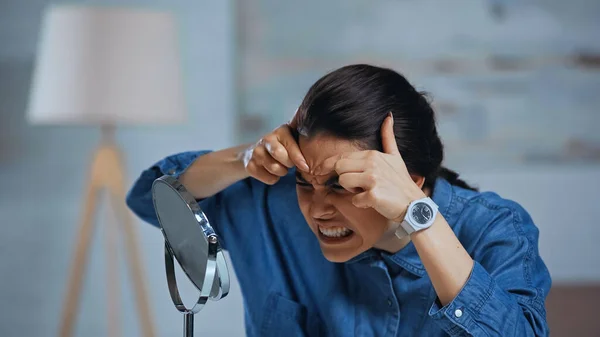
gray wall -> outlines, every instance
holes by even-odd
[[[81,211],[82,199],[91,154],[99,140],[99,131],[91,127],[52,127],[27,125],[24,116],[41,15],[46,0],[0,1],[0,225],[2,229],[0,236],[0,336],[56,336]],[[126,157],[127,172],[130,183],[144,169],[160,158],[174,152],[204,148],[220,148],[232,145],[234,123],[232,118],[235,107],[233,62],[235,33],[233,0],[169,1],[133,1],[128,3],[149,5],[174,9],[180,21],[188,106],[191,121],[185,126],[135,128],[118,129],[117,136]],[[157,229],[136,220],[155,325],[159,336],[179,335],[182,330],[182,316],[173,306],[166,287],[162,250],[162,236]],[[103,206],[100,210],[82,296],[81,312],[77,320],[76,336],[106,336],[106,293],[104,269],[104,241],[103,222],[112,220],[110,208]],[[196,318],[197,335],[202,329],[214,336],[243,336],[243,316],[241,295],[235,282],[227,301],[211,302]],[[124,336],[140,335],[129,276],[122,258],[121,275]],[[184,282],[184,297],[190,299],[196,295]]]

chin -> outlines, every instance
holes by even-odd
[[[333,263],[344,263],[350,260],[350,259],[355,256],[350,256],[338,254],[330,254],[323,252],[324,257],[329,261]]]
[[[344,263],[359,255],[363,251],[352,250],[354,251],[346,251],[327,248],[321,247],[322,252],[325,258],[329,261],[335,263]]]

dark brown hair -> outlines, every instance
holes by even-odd
[[[312,85],[298,110],[297,118],[298,132],[309,137],[323,132],[344,139],[355,141],[362,149],[376,149],[382,152],[381,126],[388,113],[392,112],[394,119],[394,131],[399,150],[410,173],[425,177],[425,186],[432,189],[437,177],[442,177],[454,185],[469,189],[476,190],[460,179],[457,173],[442,166],[444,156],[443,145],[437,132],[434,112],[424,93],[419,92],[400,74],[390,69],[363,64],[356,64],[343,67],[327,74]]]

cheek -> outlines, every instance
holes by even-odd
[[[335,203],[338,210],[352,226],[359,235],[363,238],[364,244],[371,246],[375,244],[387,230],[388,224],[387,219],[372,208],[357,208],[352,203],[352,195],[336,198]]]

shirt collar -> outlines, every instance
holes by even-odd
[[[452,185],[446,180],[442,178],[437,178],[434,187],[432,199],[436,204],[438,206],[439,210],[446,219],[448,216],[451,211],[453,201],[454,191]]]
[[[409,272],[417,276],[421,277],[425,275],[426,271],[413,243],[409,242],[407,246],[393,254],[373,249],[368,250],[347,261],[346,263],[356,263],[360,262],[367,263],[375,259],[379,256],[386,258],[394,262]],[[441,214],[447,219],[448,213],[451,207],[453,194],[452,186],[449,182],[442,178],[437,178],[435,184],[432,199],[436,204]]]

